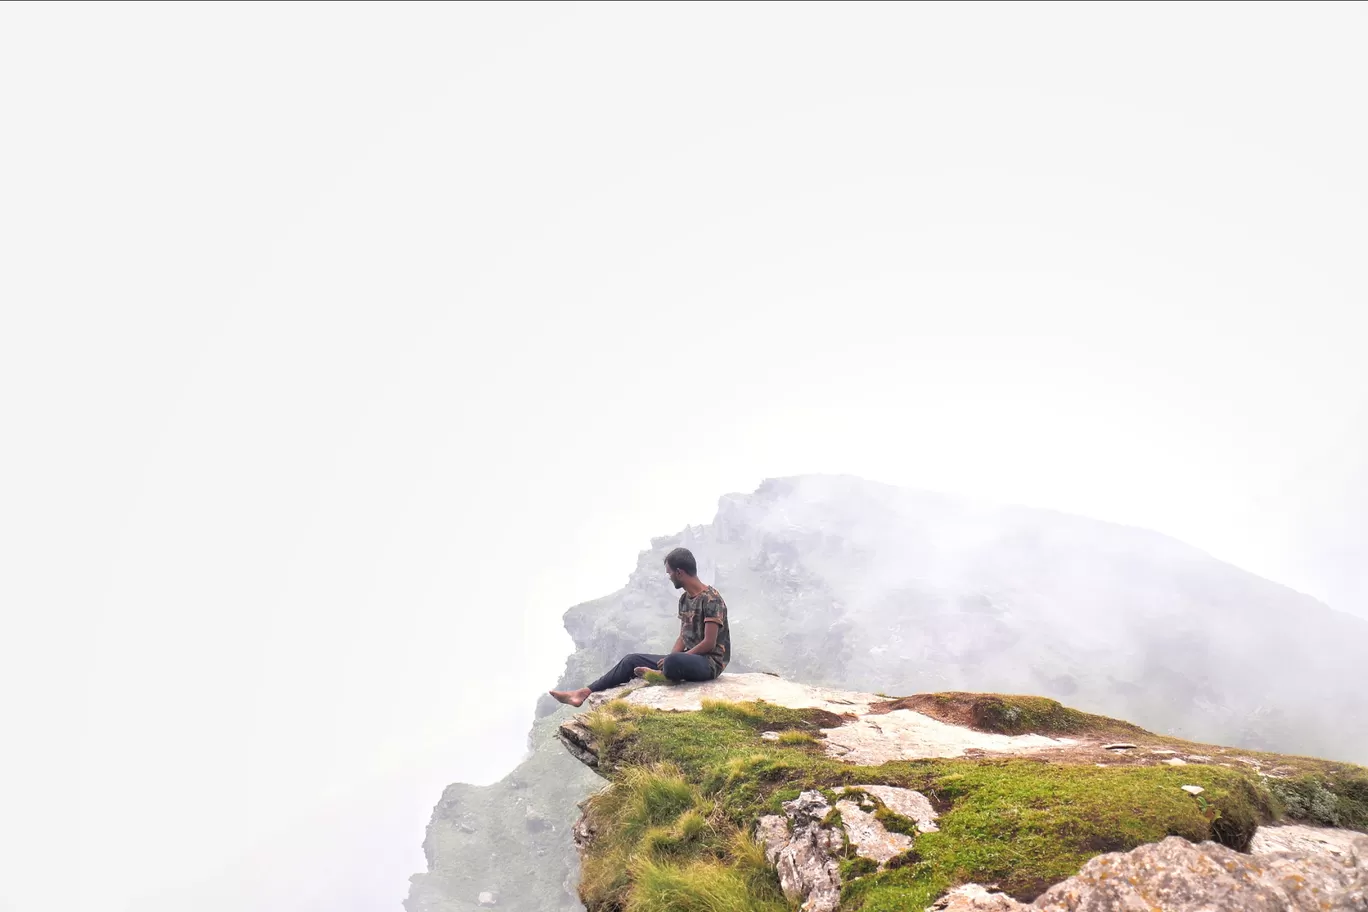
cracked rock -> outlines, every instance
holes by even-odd
[[[770,815],[761,818],[757,827],[757,839],[763,843],[767,860],[776,867],[781,887],[787,900],[800,903],[804,912],[834,912],[840,901],[840,880],[838,858],[844,844],[840,832],[821,823],[832,809],[820,792],[811,789],[801,793],[797,798],[782,804],[786,816]]]

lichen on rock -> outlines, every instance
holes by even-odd
[[[1127,852],[1101,855],[1085,864],[1079,874],[1053,886],[1029,906],[973,884],[956,889],[930,908],[938,912],[1107,912],[1114,910],[1158,908],[1170,912],[1206,912],[1220,909],[1235,912],[1363,912],[1368,909],[1368,835],[1342,832],[1319,836],[1305,826],[1263,828],[1251,854],[1240,853],[1211,842],[1195,844],[1175,836]]]

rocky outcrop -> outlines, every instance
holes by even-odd
[[[1029,906],[975,884],[959,887],[929,908],[939,912],[1117,912],[1121,910],[1161,909],[1165,912],[1207,912],[1220,909],[1244,912],[1366,912],[1368,908],[1368,836],[1351,832],[1292,826],[1261,828],[1248,855],[1211,842],[1195,844],[1175,836],[1128,852],[1103,854],[1086,863],[1079,874],[1055,885]]]
[[[830,714],[832,725],[820,731],[823,750],[833,757],[857,765],[875,765],[892,760],[991,754],[1019,755],[1081,747],[1080,740],[1029,735],[1008,736],[947,724],[916,711],[886,708],[887,698],[875,694],[844,691],[801,684],[766,673],[726,674],[713,681],[665,686],[632,685],[592,695],[583,707],[589,711],[613,699],[624,699],[634,705],[668,711],[696,711],[705,699],[729,701],[761,700],[786,707],[822,709]],[[562,722],[557,733],[568,752],[593,768],[599,763],[595,737],[578,715]]]
[[[1175,835],[1128,851],[1095,855],[1076,875],[1053,885],[1028,904],[987,884],[966,884],[948,892],[930,907],[938,912],[1121,912],[1125,910],[1289,912],[1368,912],[1368,836],[1353,831],[1286,825],[1257,827],[1245,853],[1211,841],[1193,842]],[[713,682],[652,686],[640,682],[590,697],[584,713],[623,706],[674,713],[698,712],[709,701],[727,704],[773,705],[811,711],[803,718],[819,720],[814,750],[845,767],[875,767],[892,761],[1024,757],[1074,769],[1100,766],[1165,768],[1178,758],[1187,770],[1206,765],[1240,771],[1233,781],[1268,775],[1228,749],[1172,742],[1129,725],[1132,741],[1111,740],[1120,723],[1063,711],[1050,718],[1079,718],[1081,728],[1069,737],[995,735],[934,719],[904,706],[933,704],[925,700],[889,700],[878,695],[802,685],[767,674],[728,674]],[[878,782],[805,789],[780,805],[782,813],[759,816],[752,828],[787,900],[807,912],[836,912],[847,876],[866,876],[916,861],[919,837],[940,831],[940,814],[927,795],[913,789]],[[594,737],[595,726],[583,713],[560,724],[557,735],[574,756],[610,777],[618,768],[603,764],[609,748]],[[1185,794],[1197,808],[1207,808],[1204,787],[1178,782],[1158,786]],[[586,813],[574,828],[576,843],[584,850],[595,838]],[[1012,699],[993,695],[992,706],[1011,709]],[[782,743],[775,731],[764,731],[759,742]],[[974,709],[974,695],[955,694],[954,699]],[[1256,764],[1288,769],[1266,759]]]
[[[413,876],[404,907],[407,912],[475,912],[483,907],[481,899],[495,899],[493,908],[507,912],[574,912],[582,907],[575,893],[579,857],[570,831],[578,813],[577,805],[603,785],[603,779],[569,754],[553,734],[560,721],[571,714],[568,708],[548,714],[536,722],[529,756],[514,772],[489,786],[449,785],[434,809],[423,844],[429,870]]]
[[[771,671],[834,688],[907,694],[965,689],[1041,694],[1177,736],[1242,745],[1247,748],[1368,760],[1368,729],[1345,722],[1368,716],[1368,690],[1353,685],[1368,664],[1368,624],[1155,533],[1038,510],[981,505],[841,476],[770,479],[753,492],[722,497],[714,522],[653,540],[620,590],[569,609],[563,621],[575,644],[558,686],[581,686],[629,651],[665,651],[674,637],[674,592],[660,573],[664,553],[680,544],[695,550],[703,579],[720,587],[731,608],[735,673]],[[576,910],[577,857],[564,829],[575,808],[602,781],[553,736],[569,710],[542,706],[526,763],[494,786],[450,786],[434,810],[424,843],[428,871],[415,875],[406,908],[413,912],[471,912],[481,892],[497,893],[501,910]],[[898,749],[905,754],[1002,756],[996,736],[981,741],[918,722]],[[827,750],[870,763],[905,716],[882,722],[872,711],[827,738]],[[1077,760],[1109,765],[1181,760],[1189,764],[1244,762],[1226,756],[1153,755],[1142,745]],[[1325,795],[1310,791],[1282,796],[1314,819],[1335,822]],[[1244,756],[1270,777],[1287,775],[1272,761]],[[1076,748],[1056,745],[1043,748],[1062,758]],[[1107,743],[1132,742],[1131,735],[1117,732]]]
[[[776,867],[781,887],[787,899],[800,904],[804,912],[832,912],[839,904],[840,892],[839,855],[843,847],[841,832],[837,827],[826,825],[826,819],[832,809],[820,791],[806,791],[796,799],[783,803],[784,816],[775,815],[763,817],[758,821],[757,838],[765,847],[766,860]]]
[[[913,837],[900,832],[890,832],[874,813],[881,806],[913,821],[921,832],[935,832],[936,813],[925,796],[913,790],[876,785],[833,788],[834,794],[859,796],[839,799],[832,805],[820,791],[809,790],[782,804],[783,815],[765,815],[757,821],[755,837],[764,847],[767,860],[776,868],[783,893],[791,902],[800,904],[804,912],[831,912],[839,906],[841,878],[838,860],[848,844],[858,857],[873,861],[876,871],[883,868],[913,847]]]
[[[1209,754],[1194,752],[1192,744],[1164,738],[1127,725],[1127,729],[1142,735],[1141,744],[1111,742],[1114,729],[1103,728],[1074,735],[1000,734],[945,722],[904,706],[917,704],[911,699],[892,700],[881,695],[802,684],[767,673],[725,674],[714,681],[651,687],[639,682],[591,695],[579,713],[568,716],[557,728],[557,736],[566,750],[590,768],[599,769],[599,745],[593,732],[585,723],[586,713],[619,698],[634,706],[667,711],[698,711],[704,699],[733,702],[758,700],[786,707],[820,709],[830,724],[819,730],[820,747],[826,755],[857,766],[872,766],[891,761],[935,758],[1031,756],[1063,762],[1091,762],[1100,766],[1205,765],[1248,766],[1266,776],[1289,772],[1290,768],[1242,756],[1240,751],[1214,747]],[[992,695],[977,695],[999,705],[1003,699]]]

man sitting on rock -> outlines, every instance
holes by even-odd
[[[717,590],[702,583],[697,576],[696,560],[689,550],[677,547],[664,558],[668,577],[676,589],[684,589],[677,606],[681,631],[669,655],[635,653],[624,656],[614,668],[586,687],[570,691],[549,691],[550,695],[562,703],[578,707],[592,694],[621,685],[650,671],[659,670],[671,681],[707,681],[719,676],[730,660],[730,640],[726,604]]]

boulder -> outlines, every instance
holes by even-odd
[[[1368,836],[1356,832],[1299,826],[1261,827],[1247,855],[1211,842],[1196,844],[1175,836],[1123,853],[1106,853],[1087,862],[1077,875],[1054,885],[1029,906],[975,884],[954,889],[927,909],[937,912],[1110,912],[1157,909],[1167,912],[1368,912]]]

